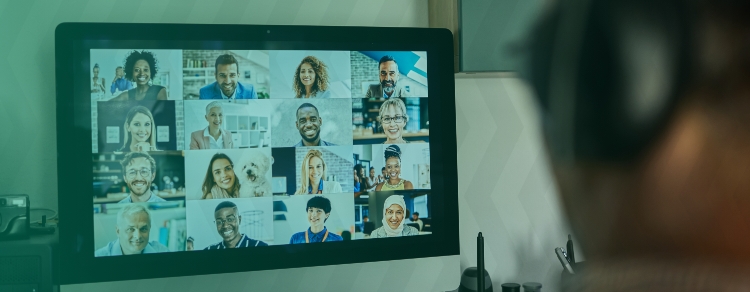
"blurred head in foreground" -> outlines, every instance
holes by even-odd
[[[690,269],[693,263],[699,266],[714,265],[731,270],[739,270],[735,264],[750,268],[750,178],[750,81],[750,1],[611,0],[593,1],[562,0],[547,11],[532,37],[532,57],[527,74],[539,97],[545,140],[566,213],[589,262],[598,263],[626,262],[635,259],[666,263],[671,267]],[[658,273],[650,275],[663,280],[671,277]],[[727,275],[722,269],[714,269],[714,273]],[[673,264],[679,261],[692,263],[687,265]]]

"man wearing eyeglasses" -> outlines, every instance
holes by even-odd
[[[232,54],[225,54],[218,57],[215,62],[215,77],[216,81],[201,88],[199,94],[199,99],[257,99],[257,94],[252,84],[243,84],[238,81],[239,75],[238,61]]]
[[[225,201],[220,203],[219,203],[215,209],[215,222],[218,234],[223,239],[221,242],[208,246],[203,250],[209,250],[233,248],[238,248],[262,246],[269,246],[265,242],[249,238],[247,235],[240,233],[239,228],[241,221],[241,217],[239,214],[237,205],[230,201]]]
[[[391,97],[408,97],[408,92],[402,87],[398,83],[400,76],[398,69],[398,64],[392,56],[386,55],[380,59],[378,67],[379,77],[380,83],[370,85],[365,98],[382,98],[387,99]]]
[[[309,103],[303,103],[297,110],[295,124],[301,136],[301,141],[293,147],[312,146],[336,146],[335,144],[324,141],[320,137],[320,129],[324,120],[320,117],[318,109],[313,105]]]
[[[150,202],[164,202],[165,200],[159,197],[151,191],[151,186],[156,174],[156,167],[155,160],[148,154],[144,152],[129,152],[121,162],[124,180],[130,192],[129,196],[118,202],[121,203]]]

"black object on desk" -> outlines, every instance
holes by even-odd
[[[514,283],[505,283],[501,285],[502,292],[521,292],[520,289],[520,284]]]
[[[57,281],[54,280],[55,251],[58,240],[57,234],[52,234],[48,235],[33,236],[24,240],[0,241],[0,291],[21,291],[50,292],[57,291]]]

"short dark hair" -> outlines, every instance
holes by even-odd
[[[158,63],[153,53],[143,50],[140,52],[134,50],[126,57],[125,62],[124,71],[125,69],[125,78],[132,81],[135,81],[132,73],[135,63],[139,60],[145,60],[149,64],[150,70],[150,75],[152,80],[157,75],[158,69]]]
[[[121,69],[124,67],[120,66],[117,66],[116,69]]]
[[[363,216],[363,220],[365,218],[370,218],[367,216]]]
[[[368,169],[370,170],[374,170],[374,167],[372,166]]]
[[[319,110],[313,104],[309,103],[304,103],[300,105],[296,111],[295,118],[298,113],[300,109],[310,107],[316,110],[317,111],[319,115]]]
[[[353,168],[355,169],[353,170],[357,170],[358,173],[361,169],[362,171],[363,166],[360,164],[355,164]]]
[[[237,72],[239,75],[239,66],[238,61],[233,55],[229,54],[223,54],[225,55],[221,55],[216,59],[215,64],[215,74],[217,74],[218,70],[218,65],[224,65],[237,64]]]
[[[389,61],[393,61],[394,63],[398,64],[396,60],[395,60],[393,56],[389,55],[384,55],[380,60],[378,65]]]
[[[151,172],[155,174],[156,166],[155,161],[148,153],[144,152],[130,152],[126,154],[121,162],[122,170],[123,175],[125,175],[126,167],[131,164],[134,159],[142,157],[149,161],[151,168]]]
[[[331,205],[330,200],[324,197],[320,196],[316,196],[307,201],[307,205],[305,211],[306,211],[310,208],[315,208],[322,209],[327,214],[331,212]]]
[[[419,216],[419,212],[414,212],[413,215]]]
[[[382,166],[381,171],[384,171],[385,169],[385,167],[383,167]]]
[[[221,210],[219,209],[228,208],[233,208],[237,209],[237,208],[236,204],[230,201],[224,201],[220,203],[219,203],[215,209],[215,212]]]

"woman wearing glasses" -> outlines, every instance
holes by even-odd
[[[404,140],[403,137],[404,128],[409,119],[408,115],[406,113],[406,107],[403,101],[399,98],[391,98],[382,103],[380,108],[378,120],[380,121],[383,130],[387,140],[382,143],[385,144],[398,144],[409,143],[409,141]]]
[[[383,208],[383,213],[382,226],[372,231],[369,238],[376,238],[395,237],[419,235],[419,231],[416,228],[406,225],[404,221],[406,210],[405,202],[402,195],[390,195],[385,201]]]
[[[388,178],[377,186],[375,191],[409,190],[414,189],[412,182],[400,178],[401,168],[401,149],[396,145],[390,145],[384,150],[385,164],[385,172],[388,176]]]
[[[240,185],[236,178],[231,159],[226,154],[220,153],[215,153],[211,159],[204,180],[202,188],[203,195],[201,199],[213,199],[234,198],[238,198]]]

